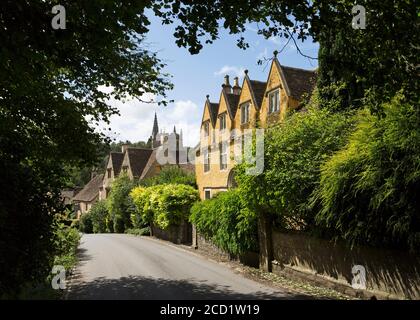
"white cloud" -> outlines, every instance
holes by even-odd
[[[108,103],[119,110],[120,115],[115,115],[110,118],[110,123],[108,126],[102,125],[97,129],[101,129],[110,127],[109,136],[117,140],[128,140],[132,142],[143,141],[147,141],[152,131],[155,111],[157,113],[159,129],[171,133],[175,124],[178,134],[182,128],[185,146],[195,146],[199,139],[199,133],[202,110],[195,103],[190,100],[180,100],[172,104],[165,107],[143,102],[136,99],[131,99],[123,102],[112,99]],[[147,101],[153,100],[154,95],[145,95],[141,99]]]
[[[232,66],[226,65],[217,71],[213,73],[216,76],[224,75],[232,73],[235,76],[242,77],[244,73],[245,69],[244,67]]]

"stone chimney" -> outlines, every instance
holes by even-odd
[[[225,75],[224,79],[224,83],[222,85],[223,90],[227,93],[232,93],[232,88],[229,82],[229,75]]]
[[[238,95],[240,95],[241,91],[241,89],[239,85],[239,81],[238,77],[235,77],[234,79],[233,94]]]
[[[129,144],[123,144],[121,147],[121,152],[124,153],[125,153],[126,149],[127,150],[129,146]]]

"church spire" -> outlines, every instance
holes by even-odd
[[[154,121],[152,133],[152,138],[155,139],[159,132],[158,122],[156,113],[155,111]]]

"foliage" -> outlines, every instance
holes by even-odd
[[[174,35],[178,46],[188,47],[191,53],[198,53],[203,47],[203,43],[211,43],[219,37],[222,29],[228,29],[229,33],[238,35],[238,46],[242,48],[250,47],[242,35],[250,24],[256,23],[257,33],[268,39],[274,37],[284,37],[284,45],[280,50],[284,50],[289,43],[296,46],[300,54],[304,55],[299,46],[300,42],[313,40],[320,43],[319,55],[318,86],[323,101],[327,103],[332,100],[336,100],[336,110],[346,110],[350,108],[360,108],[367,103],[372,110],[380,112],[381,102],[388,100],[403,87],[409,94],[406,98],[415,103],[419,90],[419,81],[411,81],[418,78],[418,62],[420,35],[419,1],[411,0],[388,1],[376,0],[321,0],[315,1],[283,0],[274,2],[270,0],[250,1],[203,1],[196,2],[171,0],[154,2],[153,8],[156,15],[161,17],[163,22],[176,24]],[[352,9],[357,4],[366,8],[366,28],[357,30],[352,27],[353,15]]]
[[[316,218],[320,225],[329,228],[331,234],[344,239],[352,243],[366,243],[374,245],[397,245],[413,249],[420,248],[420,143],[420,116],[415,107],[404,102],[404,98],[399,94],[390,103],[386,103],[383,107],[385,116],[379,118],[366,111],[360,112],[356,131],[352,134],[347,145],[324,164],[322,168],[320,187],[313,201],[321,204],[322,209]]]
[[[111,97],[120,100],[128,95],[141,99],[144,93],[160,96],[165,100],[165,90],[172,87],[163,70],[164,66],[155,53],[148,50],[143,42],[148,22],[144,10],[148,3],[143,1],[126,2],[118,1],[60,1],[66,9],[66,30],[55,30],[51,28],[52,10],[57,0],[5,1],[1,5],[0,34],[1,43],[0,58],[0,173],[0,186],[2,191],[0,197],[0,292],[16,292],[28,282],[45,279],[52,265],[53,215],[61,210],[60,191],[68,182],[64,166],[81,167],[95,164],[98,159],[97,145],[106,140],[105,135],[93,127],[102,120],[106,123],[111,115],[119,113],[117,109],[107,104]]]
[[[56,249],[56,255],[54,261],[54,265],[62,265],[67,270],[69,270],[77,263],[76,252],[80,239],[80,235],[79,232],[76,228],[67,226],[61,223],[56,226],[54,242],[54,245]]]
[[[90,213],[91,212],[87,212],[83,214],[82,214],[79,221],[79,230],[84,233],[93,233],[93,224],[92,217]]]
[[[140,187],[134,188],[130,194],[137,209],[137,213],[143,221],[157,225],[160,229],[165,229],[171,225],[178,225],[183,220],[188,220],[191,206],[198,200],[198,191],[191,186],[179,184],[165,184],[148,187]]]
[[[136,182],[131,180],[126,174],[121,174],[113,181],[112,186],[107,202],[110,217],[113,221],[113,228],[114,232],[120,233],[124,233],[124,230],[132,227],[130,216],[135,212],[135,208],[132,201],[131,197],[129,195],[131,190],[136,186]]]
[[[140,182],[141,185],[146,186],[151,186],[161,184],[170,184],[168,183],[177,184],[182,184],[191,186],[196,187],[196,182],[194,173],[187,172],[184,170],[176,166],[165,166],[157,175],[150,178],[145,179]]]
[[[191,209],[191,214],[190,221],[196,226],[198,231],[208,238],[219,247],[232,254],[237,255],[249,251],[256,251],[258,247],[257,220],[255,212],[248,209],[241,195],[241,189],[236,189],[220,193],[215,197],[211,199],[196,203]]]
[[[246,164],[241,164],[235,168],[236,178],[249,208],[258,212],[275,213],[278,221],[282,227],[298,229],[303,228],[312,223],[314,214],[309,199],[319,183],[320,165],[334,152],[344,145],[348,134],[352,127],[352,118],[344,114],[334,114],[324,109],[316,108],[316,101],[305,111],[293,113],[282,123],[265,131],[264,170],[261,175],[249,175],[245,173]]]
[[[127,229],[124,233],[131,234],[139,236],[149,236],[150,234],[150,227],[144,227],[142,228],[137,228]]]
[[[103,233],[107,232],[106,220],[109,214],[108,211],[107,202],[104,200],[102,200],[97,202],[90,208],[89,215],[92,222],[92,229],[93,233]]]

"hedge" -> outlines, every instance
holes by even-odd
[[[241,197],[241,191],[237,189],[225,192],[221,192],[211,199],[196,203],[192,208],[190,220],[196,227],[198,231],[215,244],[222,249],[234,255],[237,255],[249,251],[258,251],[258,245],[257,220],[254,212],[246,208],[245,203]]]
[[[160,229],[165,229],[172,225],[178,225],[183,220],[188,220],[191,206],[199,199],[197,190],[188,185],[178,184],[165,184],[149,187],[137,187],[132,190],[130,195],[138,211],[134,214],[139,216],[137,217],[132,217],[132,220],[140,220],[157,225]]]

